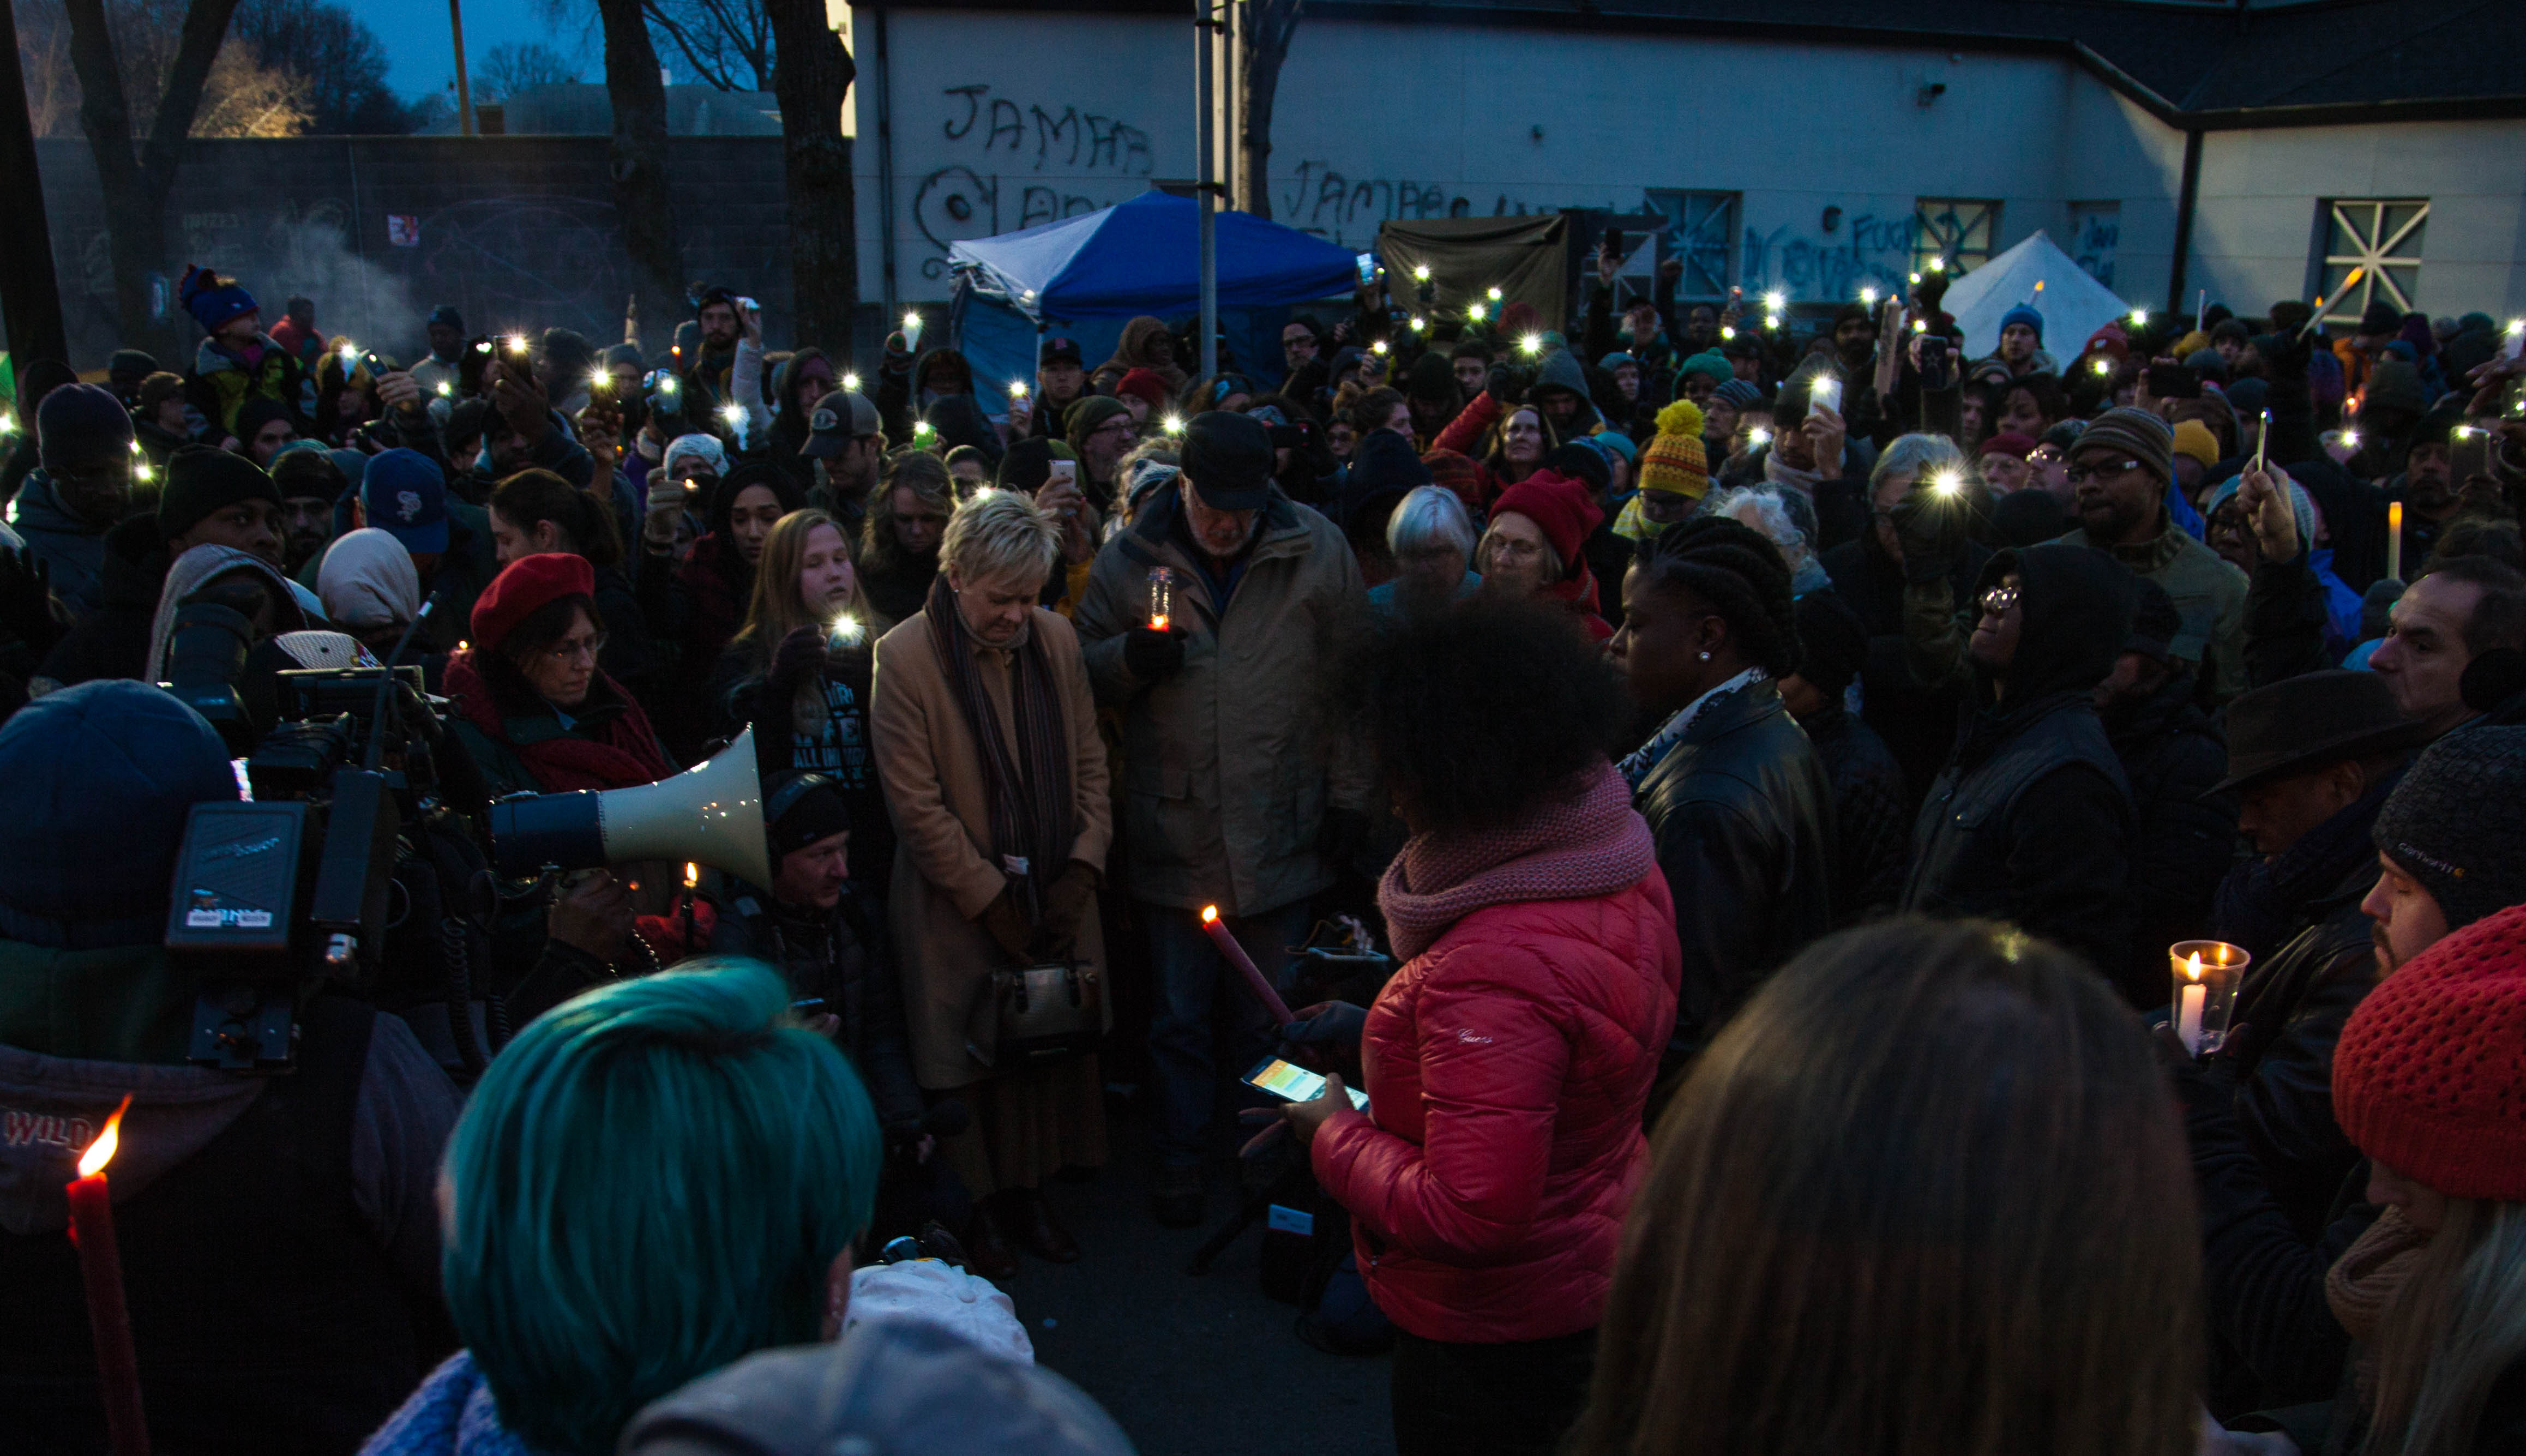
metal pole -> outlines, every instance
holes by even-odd
[[[1200,338],[1199,363],[1202,379],[1212,379],[1218,372],[1217,345],[1216,215],[1217,204],[1216,119],[1214,115],[1216,6],[1221,0],[1201,0],[1196,22],[1196,89],[1198,153]]]
[[[470,100],[470,86],[466,64],[462,31],[461,0],[449,0],[457,102],[460,115],[460,135],[471,136],[477,135],[476,120]]]
[[[27,362],[47,358],[68,362],[69,353],[30,115],[28,111],[13,10],[0,4],[0,175],[20,176],[12,224],[0,229],[0,320],[4,320],[12,358],[22,381]],[[21,423],[31,430],[32,419]]]

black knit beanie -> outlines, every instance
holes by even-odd
[[[44,397],[36,412],[40,465],[51,473],[94,467],[127,455],[134,436],[133,421],[120,401],[109,390],[94,384],[75,383],[58,387]]]
[[[166,482],[156,516],[162,535],[172,540],[211,514],[242,500],[266,500],[278,507],[283,501],[270,475],[245,457],[202,446],[179,449],[168,462]]]
[[[2526,728],[2482,727],[2455,729],[2422,752],[2381,808],[2372,833],[2377,847],[2431,891],[2452,931],[2508,906],[2526,903],[2526,819],[2516,808],[2526,797]]]
[[[776,815],[766,827],[776,873],[781,859],[833,834],[848,831],[852,827],[849,801],[830,778],[813,774],[790,778],[769,786],[765,803]]]

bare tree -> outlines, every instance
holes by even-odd
[[[824,0],[762,0],[778,44],[779,63],[773,76],[783,126],[797,338],[847,351],[851,340],[858,276],[850,144],[841,131],[841,110],[855,75],[855,64],[836,32],[828,25]]]
[[[241,4],[227,39],[216,53],[186,133],[192,137],[297,135],[317,124],[330,92],[332,69],[321,47],[278,46],[292,54],[274,61],[246,29],[253,13]],[[183,42],[187,0],[106,0],[107,25],[127,115],[154,120]],[[62,0],[17,0],[21,63],[25,75],[29,115],[39,136],[80,135],[81,88],[72,51],[72,32]],[[306,5],[307,0],[266,0],[265,11]]]
[[[65,0],[73,60],[81,90],[80,116],[105,198],[119,320],[125,342],[175,356],[172,332],[151,316],[149,278],[167,268],[164,228],[164,204],[237,0],[189,0],[178,44],[146,137],[135,156],[131,119],[103,0]]]
[[[627,252],[638,270],[637,287],[642,319],[666,322],[669,327],[685,314],[684,276],[675,226],[673,198],[666,177],[668,127],[665,91],[641,0],[596,0],[604,34],[606,79],[612,115],[611,174],[615,203]]]
[[[703,82],[723,90],[764,90],[777,88],[775,50],[780,26],[767,0],[643,0],[651,28],[667,41]]]
[[[471,75],[471,89],[477,101],[502,102],[518,91],[535,86],[579,80],[579,70],[553,48],[540,42],[516,43],[505,42],[490,47]]]
[[[1238,196],[1233,200],[1237,209],[1268,220],[1271,216],[1268,167],[1271,150],[1271,125],[1279,75],[1297,25],[1302,0],[1241,0],[1246,12],[1239,31],[1244,42],[1237,59],[1242,85],[1238,167]]]

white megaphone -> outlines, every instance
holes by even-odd
[[[759,885],[769,885],[772,876],[752,731],[750,727],[717,755],[688,771],[649,784],[607,791],[582,790],[495,800],[488,811],[495,864],[503,875],[532,876],[548,868],[574,869],[643,860],[689,861],[706,865]]]

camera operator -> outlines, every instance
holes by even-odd
[[[0,1103],[12,1133],[0,1146],[0,1280],[15,1313],[0,1325],[0,1427],[14,1450],[104,1450],[106,1434],[63,1186],[126,1091],[133,1094],[111,1171],[120,1255],[152,1438],[160,1450],[219,1453],[338,1452],[353,1449],[454,1343],[438,1291],[439,1236],[432,1200],[439,1152],[460,1109],[456,1091],[400,1020],[348,1000],[321,995],[302,1006],[295,1071],[283,1076],[241,1076],[186,1065],[198,975],[162,949],[174,865],[191,805],[234,798],[236,785],[220,736],[175,697],[133,681],[96,681],[46,695],[0,728]]]

